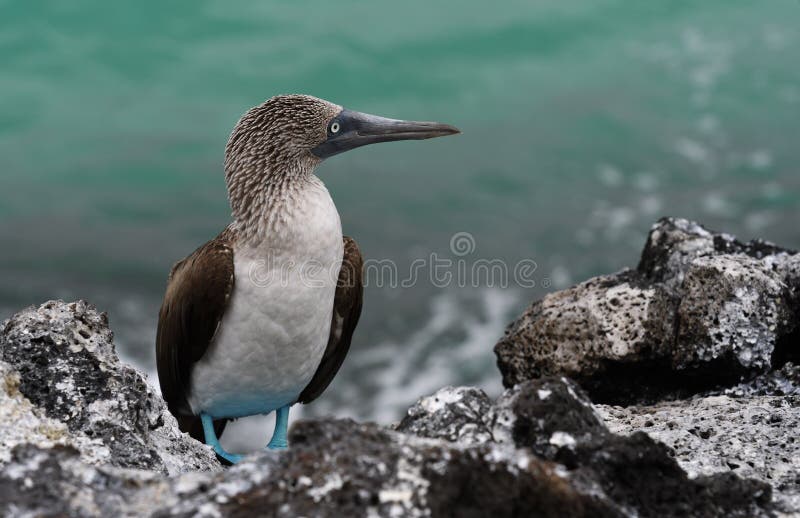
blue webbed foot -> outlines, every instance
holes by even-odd
[[[212,417],[202,412],[200,416],[202,423],[205,437],[205,441],[207,445],[211,446],[218,457],[230,464],[237,464],[243,457],[241,455],[230,453],[225,450],[220,443],[215,432]]]
[[[289,404],[276,410],[276,414],[275,429],[272,437],[267,446],[267,449],[274,450],[288,449],[287,431],[288,427]]]

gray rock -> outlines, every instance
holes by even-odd
[[[495,349],[506,386],[551,374],[572,375],[591,395],[598,407],[611,431],[635,439],[643,432],[672,449],[678,462],[695,479],[734,473],[772,485],[780,512],[800,514],[800,443],[794,439],[800,420],[800,375],[796,363],[800,353],[800,255],[762,241],[743,243],[729,235],[710,232],[698,224],[678,219],[663,219],[652,228],[637,269],[593,279],[535,302],[509,329]],[[567,463],[563,453],[539,449],[541,453]]]
[[[652,228],[637,270],[625,270],[617,274],[595,278],[563,291],[555,292],[532,304],[518,320],[511,324],[495,349],[505,386],[550,374],[573,376],[598,401],[612,403],[648,402],[667,397],[681,397],[754,377],[800,355],[800,300],[798,296],[800,255],[765,242],[742,243],[727,235],[712,233],[696,223],[678,219],[662,219]]]
[[[166,479],[143,471],[85,464],[75,450],[60,446],[48,449],[26,444],[13,449],[11,461],[0,472],[0,513],[5,515],[130,516],[383,516],[573,516],[578,517],[771,516],[770,487],[729,474],[689,479],[664,448],[642,433],[628,438],[608,433],[593,414],[588,402],[569,381],[554,379],[513,389],[488,411],[492,422],[501,412],[512,411],[512,421],[531,430],[531,424],[560,398],[566,414],[583,417],[554,421],[541,430],[552,439],[562,427],[577,439],[561,443],[554,458],[566,457],[565,461],[541,458],[526,446],[532,433],[516,434],[500,431],[510,423],[497,423],[500,439],[467,445],[442,439],[425,438],[347,420],[316,420],[295,423],[290,433],[291,448],[283,452],[262,452],[248,457],[227,471],[188,473]],[[453,413],[446,403],[417,415],[416,424],[429,433],[470,424],[463,414]],[[475,424],[484,422],[484,416],[470,412]],[[449,389],[449,394],[469,394],[470,390]]]
[[[120,362],[116,354],[106,315],[82,301],[68,304],[60,301],[51,301],[37,308],[31,307],[15,315],[6,322],[0,334],[0,372],[5,390],[0,390],[0,416],[16,416],[15,428],[0,427],[0,461],[9,458],[11,448],[23,441],[45,447],[60,444],[76,447],[84,460],[91,463],[150,470],[170,474],[193,470],[212,470],[221,468],[212,451],[179,431],[176,422],[161,399],[146,382],[142,374]]]
[[[521,382],[547,375],[565,375],[588,383],[614,365],[624,365],[635,361],[666,357],[670,351],[675,308],[675,302],[662,287],[646,285],[635,272],[626,271],[613,275],[595,278],[566,290],[553,293],[531,305],[521,317],[511,325],[495,348],[504,384],[507,388]]]
[[[800,424],[800,396],[754,396],[739,398],[725,395],[696,397],[687,401],[668,401],[652,405],[621,407],[599,405],[598,409],[613,433],[629,434],[642,431],[673,449],[678,463],[692,476],[734,472],[742,477],[758,479],[770,484],[774,489],[774,496],[780,510],[788,514],[800,512],[800,442],[796,437]]]
[[[82,434],[71,434],[68,428],[63,422],[44,416],[41,411],[19,392],[20,379],[18,374],[10,370],[7,365],[0,363],[0,432],[0,464],[7,463],[11,457],[11,450],[19,444],[35,444],[45,447],[64,445],[72,446],[81,452],[82,457],[85,462],[96,464],[110,461],[111,451],[98,439],[92,439]]]
[[[520,447],[527,447],[539,456],[551,460],[556,460],[560,453],[569,452],[579,443],[585,443],[595,438],[604,438],[608,436],[607,429],[586,395],[577,384],[566,378],[547,378],[526,382],[504,392],[492,409],[492,421],[495,440],[512,442]]]
[[[569,516],[584,517],[623,516],[615,507],[589,494],[578,492],[555,467],[511,446],[483,445],[468,449],[443,440],[423,439],[345,420],[299,422],[290,433],[292,448],[284,453],[260,452],[223,473],[194,473],[166,479],[136,471],[92,466],[80,462],[76,451],[60,448],[46,450],[23,445],[13,451],[13,463],[0,472],[0,510],[4,515],[129,516],[364,516]]]
[[[743,398],[755,396],[800,396],[800,365],[789,362],[778,370],[769,372],[745,383],[741,383],[709,395],[725,394],[732,397]]]
[[[438,438],[466,445],[493,443],[514,444],[520,447],[531,449],[537,456],[553,460],[561,446],[575,445],[576,440],[585,440],[594,435],[602,435],[607,432],[604,423],[578,385],[566,378],[544,378],[531,382],[526,382],[506,391],[494,403],[482,390],[471,387],[446,387],[429,396],[422,398],[411,407],[401,422],[394,428],[398,431],[428,438]]]
[[[698,257],[691,262],[684,273],[676,315],[672,364],[677,369],[698,368],[721,360],[735,370],[743,373],[767,371],[771,366],[771,359],[780,337],[789,335],[797,325],[794,314],[795,308],[786,282],[768,261],[743,255],[724,254],[710,257]]]
[[[168,480],[153,472],[88,464],[80,453],[71,447],[59,446],[45,448],[31,444],[23,444],[11,449],[9,462],[0,471],[0,514],[7,517],[52,516],[66,517],[147,516],[152,515],[156,503],[170,497]]]
[[[621,515],[659,516],[765,516],[771,513],[770,488],[767,483],[743,479],[731,473],[705,474],[691,478],[681,469],[668,448],[642,433],[623,436],[610,432],[584,392],[573,382],[564,378],[543,378],[510,388],[486,410],[486,400],[481,397],[481,412],[457,412],[459,401],[469,398],[473,390],[448,388],[422,400],[409,410],[409,416],[400,424],[412,422],[414,432],[427,437],[433,436],[459,438],[460,434],[451,431],[453,425],[468,429],[491,430],[490,438],[481,445],[513,445],[518,451],[531,452],[538,459],[544,459],[560,466],[558,473],[581,493],[593,495]],[[447,434],[437,435],[437,430],[448,430]]]
[[[676,218],[664,218],[654,226],[647,240],[637,271],[644,281],[661,286],[678,300],[674,322],[672,365],[677,370],[701,370],[709,364],[718,363],[746,376],[763,373],[784,362],[787,356],[800,355],[797,339],[800,326],[800,302],[797,291],[800,286],[800,254],[759,239],[744,244],[729,234],[710,232],[699,224]]]
[[[653,282],[663,283],[667,289],[678,292],[683,281],[683,275],[691,263],[697,258],[719,255],[733,255],[746,256],[770,262],[774,261],[776,265],[791,260],[792,255],[796,258],[796,252],[762,240],[755,240],[745,243],[726,233],[711,232],[699,223],[680,218],[662,218],[651,229],[637,269],[641,273]]]
[[[422,398],[411,407],[404,418],[395,429],[399,431],[429,438],[439,438],[464,444],[482,444],[492,440],[492,426],[490,412],[492,405],[490,398],[482,390],[471,387],[446,387],[429,396]]]

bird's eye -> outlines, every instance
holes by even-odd
[[[340,129],[340,127],[339,123],[334,121],[330,126],[330,129],[331,133],[338,133]]]

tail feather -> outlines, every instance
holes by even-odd
[[[205,436],[201,420],[199,416],[182,416],[177,417],[180,431],[187,433],[193,438],[201,442],[205,442]],[[214,420],[214,426],[215,432],[218,438],[221,437],[229,420],[227,419]]]

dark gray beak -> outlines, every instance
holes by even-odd
[[[314,155],[322,159],[362,146],[382,142],[405,140],[420,140],[456,134],[461,132],[456,128],[443,123],[408,121],[391,119],[344,109],[329,122],[327,130],[327,139],[311,150]]]

